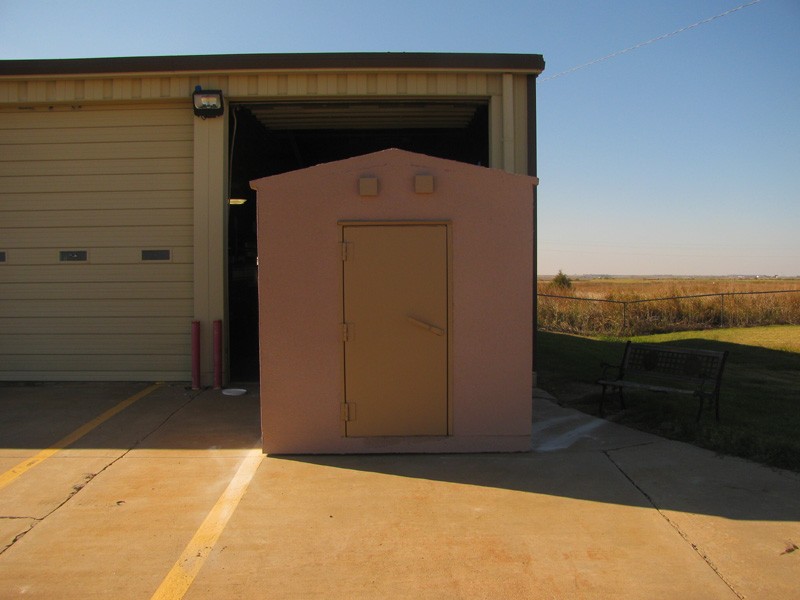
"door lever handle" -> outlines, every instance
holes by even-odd
[[[432,333],[438,336],[444,336],[445,330],[423,321],[411,316],[407,316],[408,321],[415,325]]]

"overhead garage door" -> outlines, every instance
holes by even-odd
[[[193,314],[192,113],[184,105],[140,105],[19,109],[0,111],[0,380],[166,380],[190,378],[190,322]]]

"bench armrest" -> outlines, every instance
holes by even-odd
[[[696,394],[700,395],[711,396],[716,394],[717,390],[717,384],[716,380],[712,379],[704,379],[700,384],[696,390]]]

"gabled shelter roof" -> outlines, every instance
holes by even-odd
[[[352,157],[319,164],[295,170],[256,179],[250,182],[252,189],[257,189],[261,184],[273,181],[291,180],[294,185],[305,185],[309,175],[322,176],[333,174],[339,176],[343,173],[356,173],[363,169],[372,169],[376,171],[384,169],[389,165],[393,168],[400,165],[422,172],[434,167],[448,172],[468,173],[477,178],[487,178],[493,181],[524,181],[535,186],[539,183],[538,177],[513,173],[506,171],[418,153],[396,148],[390,148]],[[314,197],[311,202],[320,201]]]

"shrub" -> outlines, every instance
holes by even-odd
[[[565,274],[560,270],[559,270],[557,275],[553,279],[551,283],[553,287],[563,290],[569,290],[573,288],[572,280]]]

